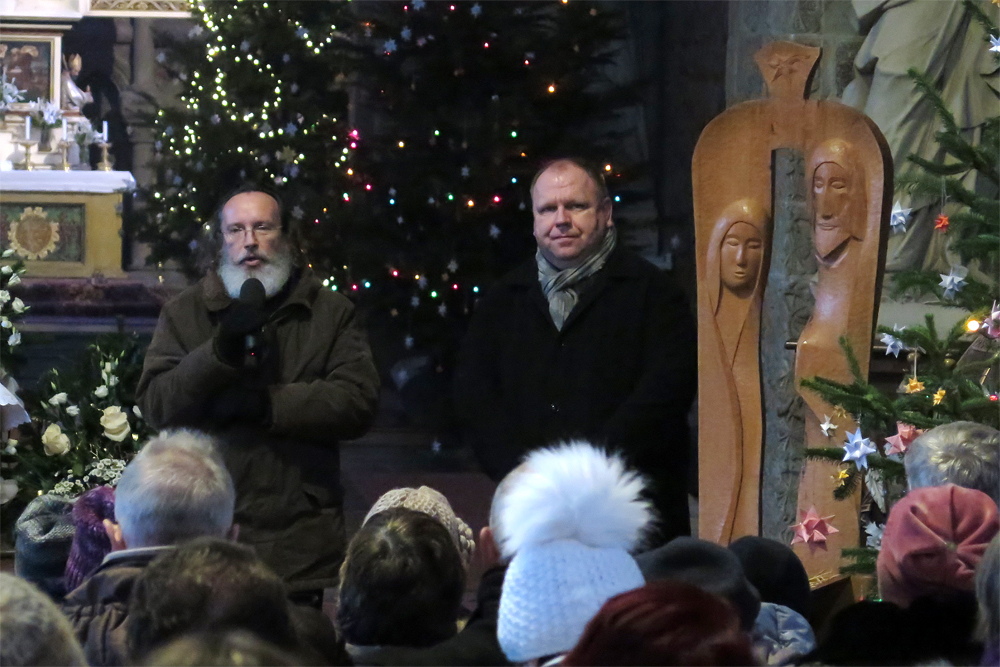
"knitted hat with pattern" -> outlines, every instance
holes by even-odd
[[[98,486],[83,493],[73,507],[72,515],[75,531],[65,573],[66,591],[71,591],[98,568],[104,558],[111,550],[111,544],[103,523],[104,519],[115,520],[114,509],[114,490],[107,486]]]
[[[503,494],[495,500],[502,529],[501,553],[511,560],[502,586],[497,629],[499,644],[509,660],[516,663],[569,651],[577,642],[586,625],[609,598],[645,584],[643,576],[629,552],[637,544],[652,515],[649,503],[640,497],[644,484],[639,474],[626,470],[623,460],[583,442],[574,442],[530,453]]]
[[[471,528],[461,519],[456,516],[447,498],[436,490],[426,486],[422,486],[416,489],[410,488],[399,488],[388,491],[379,498],[368,512],[362,524],[366,523],[372,516],[389,509],[400,507],[420,512],[428,515],[440,522],[448,531],[458,550],[465,568],[469,567],[475,543]]]
[[[986,493],[949,484],[944,486],[918,488],[910,491],[892,507],[885,528],[877,563],[879,589],[883,599],[907,607],[919,597],[956,591],[973,591],[975,571],[989,543],[1000,531],[997,506]]]
[[[71,517],[73,501],[61,496],[46,494],[31,500],[15,524],[15,574],[35,584],[46,593],[56,599],[62,598],[66,593],[64,572],[74,533]]]

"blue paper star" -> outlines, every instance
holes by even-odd
[[[290,136],[294,136],[298,130],[297,126],[293,123],[289,122],[284,129],[284,132]]]
[[[867,468],[867,455],[874,453],[878,450],[870,445],[870,440],[861,436],[860,427],[857,431],[848,435],[848,441],[844,444],[845,454],[842,461],[854,461],[858,468]]]
[[[308,31],[303,27],[299,27],[296,31],[296,36],[303,39],[308,36]]]
[[[905,346],[902,341],[891,334],[885,332],[880,339],[882,343],[886,345],[886,355],[892,354],[893,356],[898,358],[899,352],[903,350]]]
[[[406,41],[410,40],[412,36],[412,30],[408,27],[404,27],[400,33],[401,38]]]
[[[896,201],[891,212],[890,224],[893,233],[904,233],[907,227],[907,223],[912,209],[910,208],[903,209],[900,205],[898,201]]]
[[[390,54],[395,51],[397,47],[397,42],[393,39],[389,39],[384,42],[383,46],[383,50],[388,54]]]
[[[423,9],[425,5],[426,4],[424,0],[414,0],[413,4],[413,8],[415,11],[419,11]]]
[[[248,52],[250,48],[251,44],[248,40],[243,40],[240,45],[240,49],[244,52]]]
[[[479,17],[482,12],[482,8],[478,2],[471,7],[470,12],[474,17]]]
[[[990,38],[991,44],[990,52],[996,52],[1000,53],[1000,38],[991,36]]]
[[[968,269],[964,267],[957,267],[953,266],[949,274],[939,274],[941,278],[939,285],[944,288],[944,298],[949,299],[953,299],[956,295],[966,284],[964,279],[968,273]]]

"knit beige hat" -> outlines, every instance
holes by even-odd
[[[376,514],[394,508],[400,507],[424,513],[439,521],[449,532],[458,550],[466,569],[469,567],[474,547],[474,539],[472,530],[464,521],[456,516],[447,498],[437,490],[422,485],[419,489],[403,488],[392,489],[381,496],[374,504],[364,519],[363,524]]]

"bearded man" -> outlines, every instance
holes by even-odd
[[[621,245],[612,216],[612,205],[601,170],[577,158],[561,158],[542,165],[531,187],[536,254],[501,279],[476,305],[456,371],[455,400],[465,442],[474,449],[485,472],[496,482],[504,478],[531,449],[578,437],[623,451],[627,461],[647,477],[650,496],[659,515],[658,530],[649,538],[652,544],[690,533],[687,498],[688,431],[686,417],[694,395],[697,357],[693,321],[685,299],[662,272]]]
[[[315,604],[322,602],[322,588],[335,586],[345,547],[338,440],[360,436],[369,426],[375,410],[379,381],[365,333],[356,320],[353,304],[343,296],[324,287],[310,269],[299,267],[278,197],[255,187],[245,187],[222,200],[216,236],[222,240],[216,268],[163,307],[144,365],[136,397],[145,418],[156,427],[195,427],[215,435],[236,488],[235,520],[241,541],[254,546],[260,557],[284,579],[299,601]],[[254,299],[254,290],[243,287],[248,281],[264,294]]]

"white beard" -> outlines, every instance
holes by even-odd
[[[250,278],[257,278],[263,284],[267,299],[275,296],[286,284],[291,274],[293,266],[291,249],[284,244],[273,256],[257,267],[250,267],[238,264],[233,264],[226,253],[224,248],[220,251],[219,264],[217,272],[223,282],[227,292],[231,298],[238,300],[243,283]]]

